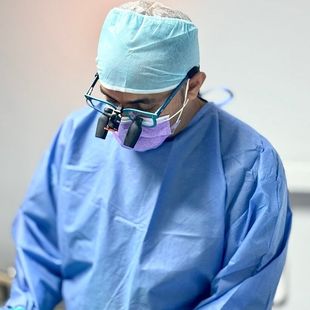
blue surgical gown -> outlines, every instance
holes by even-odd
[[[285,260],[291,223],[291,214],[284,171],[278,155],[268,141],[250,127],[211,103],[205,103],[186,128],[176,136],[164,142],[159,148],[145,152],[138,152],[122,148],[110,133],[105,141],[94,137],[98,114],[89,108],[75,112],[65,120],[36,172],[28,192],[13,224],[13,233],[16,244],[16,264],[17,272],[7,306],[23,305],[27,309],[52,309],[63,298],[67,310],[163,310],[270,309]]]

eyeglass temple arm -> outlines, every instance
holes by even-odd
[[[95,75],[95,78],[93,82],[86,93],[86,95],[89,95],[92,91],[99,78],[99,74],[97,72]]]
[[[173,91],[169,96],[167,99],[165,104],[155,113],[159,116],[161,113],[167,106],[175,95],[183,85],[185,81],[192,78],[195,74],[199,72],[200,68],[199,66],[195,66],[189,71],[188,72],[186,76],[181,82]]]

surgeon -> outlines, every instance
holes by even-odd
[[[201,97],[199,91],[207,76],[200,69],[197,27],[184,14],[153,1],[133,1],[113,9],[107,15],[100,34],[97,61],[97,71],[85,95],[88,106],[70,115],[61,126],[38,168],[28,192],[14,222],[13,231],[16,244],[16,276],[5,309],[52,310],[62,299],[67,310],[163,310],[270,309],[285,261],[291,224],[291,214],[284,170],[279,156],[267,140],[247,125]],[[94,96],[96,90],[102,94]]]

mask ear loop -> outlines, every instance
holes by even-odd
[[[175,116],[179,114],[179,115],[176,121],[171,127],[172,134],[173,134],[180,123],[180,121],[182,114],[184,110],[184,109],[188,103],[189,102],[189,98],[187,98],[189,86],[189,82],[190,80],[189,78],[186,85],[185,98],[182,107],[179,111],[178,111],[172,116],[167,119],[170,120],[174,118]]]

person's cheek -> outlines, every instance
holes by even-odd
[[[178,115],[175,115],[182,107],[182,103],[180,99],[181,99],[179,95],[178,97],[174,98],[174,99],[171,103],[170,110],[168,114],[169,114],[171,118],[174,114],[175,116],[170,120],[170,125],[173,126],[178,118]]]

